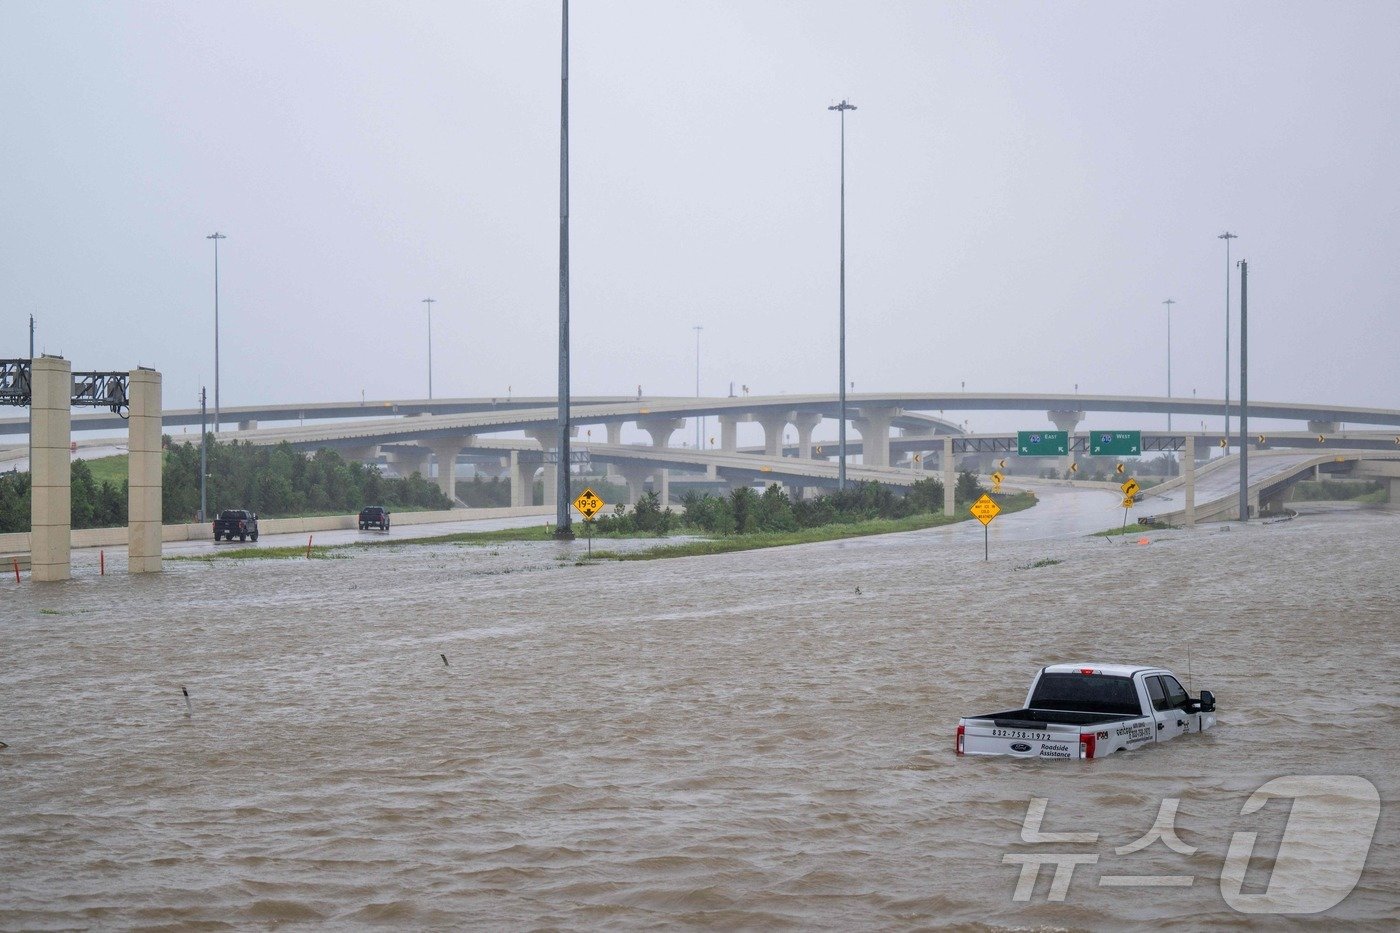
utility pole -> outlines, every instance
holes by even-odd
[[[559,314],[558,407],[558,454],[556,494],[556,538],[570,540],[574,539],[570,511],[570,465],[569,302],[569,200],[568,177],[568,0],[562,0],[561,79],[560,184]]]
[[[1176,303],[1174,299],[1168,299],[1163,302],[1167,310],[1167,396],[1169,403],[1172,397],[1171,362],[1171,306]],[[1172,430],[1171,413],[1170,406],[1167,413],[1167,428],[1169,434]]]
[[[221,419],[219,367],[219,278],[218,251],[219,241],[228,238],[217,231],[205,238],[214,241],[214,289],[215,345],[215,407],[214,430],[217,435]]]
[[[701,398],[700,385],[700,334],[703,329],[702,325],[694,325],[692,328],[696,333],[695,394],[697,399]],[[704,417],[696,419],[696,449],[703,449]]]
[[[844,99],[839,104],[830,106],[828,110],[839,112],[841,121],[840,166],[840,287],[839,310],[839,439],[838,490],[844,490],[846,482],[847,442],[847,403],[845,315],[845,187],[844,180],[845,174],[844,117],[847,110],[855,111],[856,107]]]
[[[437,300],[430,298],[426,298],[421,301],[427,306],[428,361],[428,398],[431,402],[433,398],[432,363],[432,344],[431,311],[432,305]]]
[[[1247,261],[1241,260],[1239,264],[1241,280],[1240,391],[1240,477],[1239,500],[1240,520],[1245,523],[1249,519],[1248,496],[1248,437],[1247,419],[1248,415],[1247,388]]]
[[[1230,355],[1229,350],[1230,322],[1230,278],[1231,274],[1230,253],[1230,241],[1238,237],[1234,234],[1227,231],[1216,237],[1225,241],[1226,249],[1226,294],[1225,317],[1225,385],[1224,408],[1224,436],[1228,439],[1230,433],[1229,424]]]
[[[202,523],[207,520],[206,483],[207,473],[207,395],[205,387],[201,387],[200,399],[201,407],[201,436],[200,459],[200,502],[199,519]]]

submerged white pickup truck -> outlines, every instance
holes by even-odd
[[[1216,722],[1214,696],[1207,690],[1193,701],[1170,670],[1128,665],[1064,664],[1043,667],[1031,684],[1024,708],[960,719],[956,735],[957,755],[990,755],[1066,759],[1091,759],[1213,727]]]

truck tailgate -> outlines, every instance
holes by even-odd
[[[1064,759],[1076,759],[1081,757],[1080,730],[1078,726],[1069,724],[1046,723],[1044,728],[1019,728],[1008,726],[999,726],[992,719],[968,719],[959,726],[959,749],[962,754],[975,755],[1006,755],[1018,757],[1030,757]]]

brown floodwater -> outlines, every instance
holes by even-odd
[[[1083,536],[1121,520],[1114,496],[1048,489],[1039,508],[996,519],[987,563],[978,526],[697,558],[576,566],[583,544],[364,547],[336,560],[168,561],[162,575],[101,577],[81,559],[69,584],[0,583],[0,928],[240,928],[279,925],[574,928],[679,926],[908,929],[928,926],[1120,928],[1289,926],[1393,928],[1400,899],[1396,669],[1400,631],[1400,514],[1357,510],[1309,514],[1287,523],[1152,534],[1148,544]],[[1084,659],[1168,666],[1218,697],[1218,729],[1104,760],[1052,762],[954,756],[956,718],[1019,705],[1038,664]],[[1348,898],[1318,918],[1239,914],[1223,900],[1219,878],[1232,833],[1258,830],[1260,853],[1248,882],[1262,891],[1288,811],[1241,816],[1248,794],[1272,778],[1304,774],[1361,775],[1381,790],[1382,811],[1362,877]],[[1043,850],[1099,855],[1076,870],[1064,901],[1048,900],[1049,868],[1027,901],[1014,899],[1020,869],[1002,856]],[[1149,830],[1164,798],[1180,799],[1176,828],[1192,855],[1156,844],[1127,856],[1114,853]],[[1030,798],[1046,798],[1043,831],[1098,833],[1095,843],[1025,844],[1020,835]],[[1103,886],[1106,875],[1191,877],[1189,887]]]

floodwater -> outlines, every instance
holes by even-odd
[[[161,576],[83,575],[66,585],[0,584],[0,912],[1,928],[245,928],[297,923],[333,926],[631,928],[673,926],[908,929],[932,926],[1101,928],[1298,926],[1392,928],[1400,898],[1396,671],[1400,621],[1400,514],[1368,511],[1309,514],[1285,523],[1152,534],[1148,544],[1082,536],[1122,520],[1114,494],[1047,488],[1042,506],[995,520],[986,563],[980,526],[689,559],[576,566],[583,544],[367,547],[331,561],[170,561]],[[1100,761],[1029,761],[954,756],[956,718],[1019,705],[1038,664],[1083,659],[1163,664],[1218,697],[1218,729]],[[1303,774],[1360,775],[1379,788],[1383,806],[1364,871],[1351,895],[1319,918],[1239,914],[1224,901],[1219,878],[1232,833],[1259,833],[1246,890],[1264,890],[1288,807],[1240,815],[1249,793],[1273,778]],[[1049,867],[1027,900],[1015,899],[1020,868],[1003,855],[1058,852],[1098,856],[1077,868],[1062,902],[1049,900]],[[1180,800],[1175,827],[1189,855],[1157,842],[1131,855],[1114,853],[1148,833],[1164,799]],[[1020,836],[1030,799],[1046,798],[1043,832],[1098,833],[1091,842],[1026,844]],[[1122,887],[1105,876],[1188,879],[1169,886]]]

